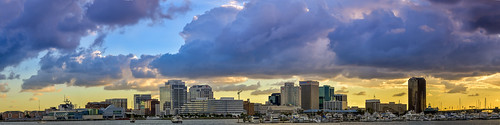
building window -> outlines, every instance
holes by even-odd
[[[8,113],[8,118],[11,118],[12,116],[12,114],[10,113]]]

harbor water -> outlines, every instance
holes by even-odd
[[[260,123],[267,125],[295,125],[316,124],[323,124],[327,125],[331,124],[338,125],[500,125],[500,120],[459,120],[457,121],[418,121],[396,122],[353,122],[331,123]],[[118,120],[108,121],[55,121],[42,123],[34,122],[0,122],[0,125],[131,125],[135,124],[140,125],[155,125],[174,124],[169,120],[138,120],[134,123],[130,123],[129,121],[125,120]],[[184,120],[182,124],[185,125],[245,125],[249,123],[237,123],[238,120],[234,119],[204,119],[202,120]]]

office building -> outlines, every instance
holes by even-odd
[[[212,88],[208,85],[194,85],[189,88],[189,101],[196,100],[198,98],[202,98],[213,99],[213,93]]]
[[[319,109],[319,82],[317,81],[300,81],[301,93],[301,107],[305,110],[315,109]]]
[[[413,77],[408,80],[408,110],[412,110],[418,113],[422,112],[426,107],[426,80],[423,78],[419,78]]]
[[[151,99],[145,102],[146,103],[145,106],[145,115],[150,116],[155,116],[160,115],[159,109],[156,108],[159,108],[160,104],[160,102],[156,99]]]
[[[121,107],[116,107],[115,105],[111,105],[109,106],[104,109],[103,110],[103,118],[112,119],[126,118],[125,112],[125,108]]]
[[[134,94],[134,109],[138,110],[145,109],[145,103],[146,101],[151,99],[151,94]]]
[[[212,99],[213,100],[208,100],[208,111],[211,113],[216,114],[220,114],[229,115],[227,114],[234,115],[242,115],[240,114],[244,112],[243,103],[243,101],[241,100],[234,100],[234,98],[232,97],[222,97],[218,100]]]
[[[380,100],[378,99],[368,99],[370,100],[366,100],[365,105],[366,111],[370,112],[371,113],[380,111]]]
[[[402,104],[400,103],[396,104],[395,102],[390,102],[388,103],[381,103],[380,106],[380,110],[377,112],[384,112],[389,111],[395,114],[397,114],[401,115],[405,113],[406,111],[407,104],[406,106],[406,104]]]
[[[243,102],[244,103],[243,105],[244,109],[247,113],[247,115],[253,115],[255,114],[254,103],[252,103],[251,104],[250,99],[246,99],[248,100]]]
[[[208,99],[206,98],[197,98],[195,99],[190,101],[184,104],[181,108],[180,114],[209,114],[208,109]]]
[[[105,102],[110,103],[110,104],[116,106],[114,107],[118,107],[126,109],[128,108],[127,105],[127,98],[115,98],[111,99],[106,99]]]
[[[270,105],[279,105],[277,106],[281,105],[280,101],[281,103],[281,94],[279,93],[272,93],[271,96],[268,97],[268,102],[269,100]]]
[[[332,100],[330,101],[325,101],[323,104],[324,108],[323,106],[323,109],[332,110],[344,110],[348,108],[346,107],[348,106],[344,105],[343,101]]]
[[[347,95],[343,94],[335,94],[332,96],[332,100],[339,101],[341,101],[342,105],[342,109],[344,110],[348,109]]]
[[[301,102],[301,89],[299,86],[295,86],[293,82],[287,82],[283,84],[285,85],[280,88],[281,94],[281,105],[290,106],[300,106]]]
[[[160,87],[160,104],[163,108],[162,112],[163,111],[166,111],[166,113],[174,115],[178,113],[182,105],[183,105],[188,102],[187,101],[187,86],[186,88],[185,83],[180,80],[168,80],[170,81],[166,82],[164,87]]]
[[[334,87],[330,87],[329,85],[326,85],[319,87],[319,108],[322,109],[323,109],[323,103],[327,101],[330,101],[331,100],[333,95],[334,95]]]

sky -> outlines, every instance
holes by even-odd
[[[199,0],[95,0],[0,0],[0,111],[22,110],[38,110],[39,104],[41,108],[55,107],[62,102],[65,96],[80,108],[88,102],[101,101],[110,98],[128,98],[131,108],[133,94],[151,94],[158,99],[158,88],[168,80],[177,79],[186,81],[186,85],[207,84],[213,87],[215,97],[237,97],[237,90],[242,89],[241,98],[264,104],[271,93],[277,92],[284,82],[296,82],[303,80],[317,80],[321,84],[335,87],[335,93],[348,94],[348,105],[363,107],[365,99],[380,98],[382,103],[393,102],[407,103],[407,80],[412,77],[424,77],[427,82],[427,103],[434,107],[458,109],[460,99],[462,106],[500,107],[500,29],[500,2],[492,0],[336,0],[219,0],[215,1]]]

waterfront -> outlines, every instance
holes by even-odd
[[[312,124],[326,124],[347,125],[362,125],[366,124],[375,125],[451,125],[449,124],[458,125],[500,125],[500,120],[469,120],[467,121],[419,121],[397,122],[353,122],[331,123],[309,123]],[[43,124],[48,125],[69,125],[67,124],[76,125],[120,125],[129,124],[148,125],[171,124],[170,120],[137,120],[136,123],[130,123],[126,120],[114,120],[110,121],[106,120],[104,121],[63,121],[47,122]],[[209,120],[203,119],[205,120],[184,120],[183,124],[186,125],[228,125],[226,124],[240,125],[249,124],[247,123],[235,123],[238,121],[235,119],[213,119]],[[36,122],[0,122],[0,125],[21,125],[30,124],[28,125],[41,124]],[[265,123],[268,125],[274,124],[276,125],[281,124],[294,125],[298,124],[302,125],[308,123]]]

